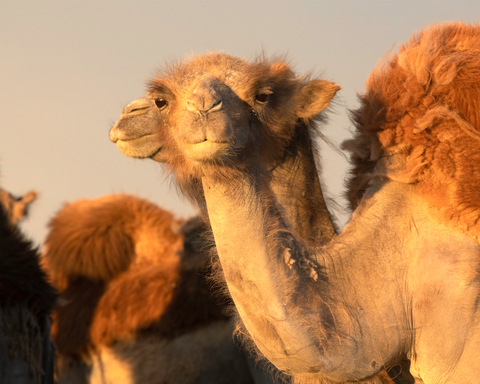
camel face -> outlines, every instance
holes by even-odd
[[[251,63],[241,59],[221,53],[211,53],[206,55],[197,56],[185,63],[178,63],[159,75],[151,82],[147,97],[136,100],[125,108],[120,118],[110,132],[110,139],[116,143],[121,152],[131,157],[150,158],[162,162],[168,162],[176,172],[200,177],[206,172],[216,171],[222,167],[247,168],[254,158],[266,160],[270,164],[283,155],[283,150],[294,134],[298,119],[315,119],[330,102],[339,87],[332,83],[320,80],[309,81],[296,75],[284,61],[260,59]]]

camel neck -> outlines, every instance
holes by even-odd
[[[311,247],[325,244],[333,238],[336,233],[332,218],[327,209],[319,178],[320,166],[315,162],[314,147],[308,130],[305,126],[304,129],[297,129],[296,134],[287,148],[285,157],[281,164],[272,171],[271,188],[283,210],[283,216],[294,234],[306,244]]]
[[[283,221],[269,186],[258,175],[224,183],[204,178],[203,185],[211,224],[219,256],[230,293],[245,326],[262,353],[281,370],[288,374],[321,374],[328,372],[330,378],[339,381],[349,381],[375,374],[400,348],[404,334],[397,329],[406,323],[401,319],[403,306],[395,306],[403,297],[390,275],[400,270],[390,263],[393,258],[383,253],[396,250],[374,249],[381,257],[372,264],[371,250],[375,247],[376,229],[381,227],[377,210],[385,211],[380,200],[373,202],[366,209],[370,215],[364,215],[369,223],[359,217],[354,225],[350,226],[351,238],[357,238],[363,248],[358,252],[358,244],[346,243],[339,236],[326,246],[314,251],[303,246],[291,236]],[[301,324],[316,324],[318,328],[301,326]],[[371,292],[384,292],[388,294],[371,295]],[[392,324],[385,328],[381,324]]]

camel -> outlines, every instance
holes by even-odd
[[[4,190],[0,189],[0,317],[0,382],[7,384],[53,384],[53,346],[49,338],[50,322],[49,314],[56,300],[56,296],[53,289],[48,283],[45,275],[39,266],[39,252],[33,245],[19,230],[16,224],[24,218],[28,204],[36,197],[32,192],[19,199]]]
[[[131,195],[118,194],[87,200],[79,200],[65,205],[52,220],[45,244],[44,267],[61,296],[61,300],[53,312],[52,336],[58,350],[56,371],[57,383],[83,384],[90,383],[195,383],[272,384],[271,378],[234,344],[232,337],[233,328],[228,308],[231,304],[222,295],[212,293],[211,282],[206,276],[210,268],[210,245],[202,237],[204,222],[198,217],[187,220],[175,219],[172,214],[147,201]]]
[[[134,101],[125,107],[120,118],[110,131],[110,137],[122,153],[135,158],[150,158],[156,161],[168,163],[177,178],[185,181],[178,186],[205,211],[200,176],[186,172],[177,172],[178,167],[194,172],[202,172],[200,162],[192,161],[181,151],[176,137],[168,133],[165,127],[176,127],[174,122],[177,118],[184,124],[184,138],[206,129],[200,120],[207,121],[208,113],[204,111],[195,111],[189,103],[202,103],[202,99],[189,100],[187,91],[174,96],[171,89],[180,89],[184,78],[201,67],[205,70],[199,83],[207,85],[196,86],[197,93],[204,98],[204,109],[219,113],[219,117],[211,117],[221,136],[222,122],[226,120],[227,129],[234,130],[235,126],[229,123],[229,117],[220,106],[224,102],[252,119],[250,132],[255,136],[244,135],[239,126],[233,133],[236,148],[225,148],[226,158],[217,160],[212,156],[207,166],[217,170],[217,164],[224,161],[232,165],[235,156],[246,156],[235,136],[249,144],[257,152],[268,162],[271,174],[269,184],[288,223],[288,229],[310,246],[315,247],[326,243],[335,235],[335,229],[325,204],[315,162],[316,149],[311,135],[319,135],[316,123],[325,121],[325,110],[340,87],[328,81],[294,77],[286,64],[281,61],[270,63],[260,60],[251,66],[243,60],[228,55],[211,53],[194,59],[185,65],[175,64],[178,74],[166,70],[164,78],[157,77],[152,84],[152,90],[148,96]],[[246,95],[264,105],[275,84],[277,110],[290,112],[290,116],[280,116],[280,124],[276,125],[275,119],[279,119],[280,113],[272,113],[270,125],[264,126],[255,121],[259,113],[265,113],[258,105],[250,106],[244,100]],[[390,373],[397,383],[413,383],[408,371],[408,364],[403,364],[403,373],[394,367]],[[226,76],[232,76],[231,82],[247,80],[250,87],[263,91],[255,95],[255,90],[247,88],[238,97],[239,89],[224,81]],[[378,375],[365,381],[372,383],[392,383],[384,371]],[[234,73],[237,67],[255,72],[257,78],[249,79],[245,73]],[[228,93],[228,98],[212,97],[220,89]],[[212,79],[216,86],[208,90],[212,73],[220,76]],[[178,110],[168,109],[170,105],[180,105]],[[195,141],[203,143],[202,137],[193,137]],[[261,79],[271,71],[272,78]],[[239,327],[239,334],[246,333],[243,328]],[[296,94],[288,99],[288,91]],[[184,111],[180,102],[187,102]],[[221,178],[231,178],[227,173]],[[189,116],[189,110],[195,112]],[[267,144],[257,144],[261,141]]]
[[[302,103],[311,89],[302,78],[296,78],[287,64],[276,61],[253,63],[201,55],[184,64],[178,63],[152,80],[148,96],[158,106],[158,135],[167,136],[161,141],[178,155],[169,163],[181,190],[206,207],[220,261],[229,291],[247,332],[263,355],[282,371],[304,382],[350,382],[370,377],[405,354],[412,360],[411,371],[417,383],[476,383],[480,348],[479,298],[478,185],[480,143],[478,101],[480,27],[456,23],[430,26],[413,37],[381,67],[374,70],[368,80],[366,93],[360,97],[361,108],[353,112],[356,136],[344,146],[352,152],[354,169],[348,185],[348,194],[355,210],[344,231],[326,245],[317,248],[309,246],[291,231],[269,183],[278,142],[263,133],[281,136],[292,129],[292,122],[307,120]]]

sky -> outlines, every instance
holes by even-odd
[[[188,202],[179,197],[161,166],[153,161],[132,159],[121,154],[109,139],[108,132],[126,104],[144,95],[147,82],[162,64],[194,54],[218,51],[250,59],[263,52],[269,55],[287,54],[298,74],[310,73],[337,83],[342,87],[328,124],[323,127],[324,135],[336,146],[351,136],[348,110],[357,107],[356,94],[364,91],[365,81],[376,63],[421,29],[432,23],[451,21],[476,22],[480,19],[480,1],[423,1],[419,0],[347,1],[234,1],[141,1],[44,1],[0,1],[0,186],[19,196],[34,188],[40,194],[21,229],[40,246],[48,231],[47,223],[66,202],[114,193],[131,193],[150,200],[181,217],[188,217],[196,213]],[[349,167],[344,153],[321,143],[323,171],[322,180],[330,198],[343,207],[347,207],[343,198],[344,180]],[[341,226],[348,220],[349,213],[344,209],[336,213]]]

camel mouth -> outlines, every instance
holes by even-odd
[[[163,163],[167,163],[168,161],[168,159],[165,154],[163,150],[163,147],[160,146],[157,150],[158,151],[154,152],[151,156],[149,156],[150,159],[156,162]]]
[[[210,162],[216,160],[221,160],[231,156],[233,152],[231,142],[215,142],[206,140],[202,142],[194,144],[184,144],[184,149],[186,156],[193,160],[200,162]]]
[[[157,135],[153,134],[149,134],[136,139],[128,140],[117,140],[116,143],[117,147],[120,151],[120,152],[129,157],[136,158],[152,158],[158,156],[159,152],[161,151],[162,147],[158,140]]]

